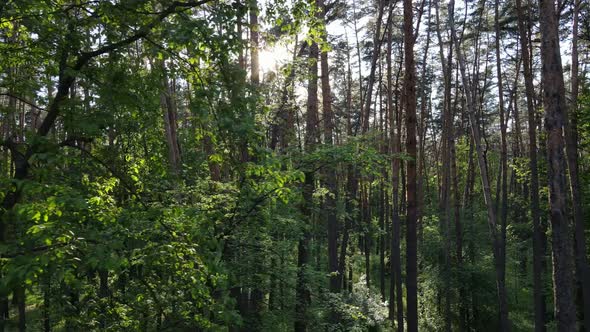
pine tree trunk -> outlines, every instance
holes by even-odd
[[[381,33],[382,19],[384,11],[384,0],[378,0],[378,8],[376,22],[376,27],[373,42],[374,47],[373,49],[371,63],[366,92],[363,99],[364,103],[362,117],[362,133],[368,133],[370,121],[370,112],[372,100],[372,96],[376,70],[381,48],[381,40],[382,42]]]
[[[543,283],[543,276],[545,273],[545,261],[546,249],[544,245],[545,231],[541,223],[539,207],[539,185],[537,159],[537,147],[536,128],[533,78],[531,70],[531,56],[529,52],[529,41],[528,36],[523,18],[525,17],[521,2],[521,0],[516,0],[516,6],[518,23],[519,37],[523,61],[528,120],[529,148],[530,188],[530,207],[533,225],[533,287],[535,322],[535,332],[544,332],[546,329],[546,319],[545,315],[546,305],[545,295]]]
[[[258,9],[257,0],[248,0],[249,2],[250,43],[251,61],[251,68],[250,66],[251,74],[251,80],[252,84],[257,85],[260,83],[260,77],[259,54],[259,36],[258,13]]]
[[[340,280],[343,289],[347,289],[346,284],[347,279],[346,272],[346,258],[348,245],[350,236],[350,232],[352,225],[352,220],[356,220],[356,209],[355,204],[358,188],[358,183],[354,166],[349,165],[347,171],[347,177],[346,190],[347,194],[346,199],[346,207],[348,214],[343,231],[341,247],[340,246],[339,271]],[[348,66],[347,71],[347,93],[346,97],[347,119],[347,134],[351,137],[353,133],[352,122],[353,115],[352,98],[352,73],[350,61],[350,55],[347,51],[347,62]]]
[[[573,254],[567,214],[566,163],[564,154],[565,142],[563,134],[563,128],[566,123],[566,104],[565,91],[559,43],[557,15],[555,11],[555,4],[553,0],[539,0],[540,16],[541,46],[543,101],[545,112],[545,129],[547,136],[547,154],[549,185],[550,216],[552,232],[553,274],[555,309],[558,331],[576,331],[576,315],[573,297],[574,293],[573,276]]]
[[[565,121],[565,130],[567,161],[570,178],[570,189],[572,197],[573,215],[574,222],[575,258],[578,288],[582,290],[583,323],[586,330],[590,330],[590,269],[586,255],[586,243],[584,219],[579,175],[578,154],[578,139],[577,120],[579,85],[578,73],[579,71],[578,48],[578,29],[579,13],[581,5],[581,0],[574,0],[574,4],[572,36],[571,99],[571,112],[564,111]]]
[[[328,235],[328,266],[330,277],[330,292],[339,292],[338,261],[338,222],[336,214],[336,200],[337,190],[335,165],[328,165],[326,172],[326,186],[330,193],[326,196],[325,209],[327,213]],[[332,110],[331,92],[329,76],[328,53],[323,46],[320,56],[321,66],[322,104],[324,128],[324,139],[327,146],[333,145],[333,139],[334,117]],[[321,11],[318,15],[325,25],[325,8],[323,0],[316,0],[316,5]],[[324,27],[322,35],[323,42],[327,44],[327,32]]]
[[[491,193],[490,180],[487,166],[481,141],[482,137],[476,116],[475,99],[475,94],[467,75],[465,61],[460,45],[459,45],[454,24],[454,0],[449,3],[450,12],[449,16],[451,31],[451,37],[455,45],[463,86],[465,93],[467,104],[468,115],[480,172],[485,203],[487,212],[488,226],[492,242],[492,248],[495,266],[500,318],[502,328],[509,328],[510,324],[507,318],[507,304],[505,284],[501,262],[502,250],[501,240],[498,235],[496,213]]]
[[[312,214],[313,195],[315,184],[314,175],[313,171],[309,170],[305,172],[305,179],[303,191],[303,202],[302,210],[303,216],[307,219],[303,234],[298,244],[297,281],[296,289],[295,320],[294,327],[296,332],[303,332],[307,331],[309,322],[307,311],[311,301],[309,273],[306,271],[309,267],[310,259],[310,247],[311,233],[310,233]],[[306,123],[305,150],[309,153],[313,152],[318,141],[317,133],[318,117],[318,69],[317,62],[319,54],[318,44],[314,42],[310,47],[309,59],[307,108]]]
[[[447,58],[444,57],[443,42],[440,29],[439,8],[436,4],[437,33],[440,59],[443,68],[444,84],[443,109],[443,129],[441,146],[442,164],[442,181],[440,189],[440,195],[439,208],[441,216],[440,221],[440,230],[444,240],[444,265],[443,269],[444,277],[445,325],[445,331],[451,331],[451,268],[450,245],[451,241],[450,234],[451,204],[451,151],[453,130],[452,129],[453,122],[451,96],[452,62],[453,54],[452,43],[452,39],[450,40]]]
[[[495,31],[495,40],[496,62],[500,120],[501,132],[501,186],[500,233],[497,263],[498,285],[498,294],[500,302],[500,326],[503,331],[510,331],[510,325],[506,289],[506,276],[506,240],[508,203],[507,182],[507,175],[508,171],[507,160],[508,157],[506,131],[503,82],[501,61],[500,44],[500,38],[501,36],[499,22],[499,0],[496,0],[494,13]]]
[[[418,225],[418,240],[421,241],[423,228],[423,222],[424,190],[423,185],[424,179],[428,179],[425,173],[425,164],[426,158],[425,147],[427,126],[426,123],[429,100],[427,85],[428,78],[427,75],[427,66],[431,32],[431,0],[428,0],[428,18],[426,28],[427,32],[426,37],[426,43],[422,60],[422,70],[421,74],[422,82],[420,89],[420,98],[421,102],[420,107],[420,119],[418,131],[418,138],[419,142],[418,147],[418,154],[419,154],[417,175],[418,174],[417,182],[418,198],[417,219]],[[389,31],[391,27],[393,20],[389,24]]]
[[[392,188],[391,239],[390,276],[390,305],[389,316],[391,320],[397,319],[397,332],[404,332],[404,324],[403,317],[404,313],[403,304],[403,293],[401,279],[401,260],[400,241],[401,235],[399,209],[399,191],[400,159],[395,157],[395,155],[401,153],[401,107],[398,107],[398,103],[394,101],[394,94],[397,96],[400,68],[398,71],[395,84],[393,84],[392,77],[393,66],[391,57],[393,40],[392,29],[388,29],[388,44],[387,65],[388,97],[387,99],[390,123],[389,126],[391,142],[391,151],[394,156],[392,162],[392,176],[391,174]]]
[[[409,332],[417,332],[418,328],[417,299],[417,208],[416,181],[416,161],[417,157],[416,144],[416,75],[414,59],[413,9],[411,0],[404,0],[403,4],[404,10],[404,20],[403,24],[404,36],[404,58],[405,62],[404,81],[404,100],[403,104],[406,117],[406,151],[410,158],[407,162],[406,187],[407,185],[406,234],[406,265],[407,311],[407,327]]]

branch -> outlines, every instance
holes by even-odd
[[[0,140],[0,146],[3,146],[13,153],[19,153],[17,148],[17,144],[13,141],[11,139],[8,139],[4,140]]]
[[[252,214],[254,210],[267,200],[272,194],[280,189],[280,187],[276,187],[264,193],[256,198],[248,210],[245,211],[245,213],[241,214],[241,220],[244,220]],[[217,239],[221,239],[230,235],[237,227],[240,222],[235,220],[238,215],[239,211],[237,211],[239,207],[239,202],[232,212],[232,215],[228,222],[229,225],[227,229],[216,236]]]
[[[45,111],[45,108],[40,107],[35,104],[35,103],[28,100],[24,98],[9,92],[4,92],[6,93],[0,93],[0,96],[5,96],[9,97],[14,98],[34,108],[43,111]]]
[[[45,136],[50,130],[58,115],[60,108],[62,102],[67,98],[70,88],[74,82],[75,78],[75,72],[81,69],[92,59],[103,54],[114,51],[122,47],[130,44],[148,35],[151,31],[154,28],[167,17],[177,11],[177,9],[185,9],[183,10],[203,5],[213,0],[201,0],[197,1],[189,1],[185,2],[175,1],[163,11],[152,21],[141,28],[134,34],[117,42],[111,43],[90,52],[81,52],[74,63],[73,67],[68,68],[64,62],[60,70],[60,78],[56,95],[49,107],[47,116],[42,123],[38,131],[39,136]],[[72,69],[74,73],[69,72],[68,69]]]
[[[109,171],[113,176],[119,179],[124,188],[131,194],[136,197],[141,205],[145,208],[147,208],[147,204],[143,201],[142,197],[138,195],[135,189],[123,176],[119,175],[117,171],[106,162],[97,157],[91,153],[87,150],[80,146],[75,144],[77,141],[84,140],[79,138],[69,138],[59,144],[62,147],[70,147],[78,150],[91,159],[95,162],[99,164]]]
[[[150,31],[154,28],[168,16],[176,12],[177,9],[181,8],[185,10],[191,8],[200,6],[212,1],[213,0],[201,0],[199,1],[189,1],[185,2],[175,1],[158,15],[156,19],[139,29],[135,34],[117,42],[109,44],[90,52],[82,52],[78,58],[74,67],[75,70],[79,70],[91,59],[95,57],[115,50],[119,48],[130,44],[148,35]]]
[[[75,242],[73,240],[68,242],[62,242],[50,245],[43,245],[24,250],[1,255],[2,258],[14,258],[32,253],[42,253],[51,250],[64,247]],[[83,240],[85,242],[93,244],[98,244],[99,242],[94,240],[77,238],[77,241]]]
[[[559,18],[565,9],[565,7],[571,2],[568,0],[566,0],[562,2],[560,1],[558,1],[557,6],[558,7],[556,11],[556,17],[559,21]]]

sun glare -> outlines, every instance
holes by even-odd
[[[264,72],[276,71],[281,65],[285,64],[288,60],[290,56],[288,51],[285,46],[280,44],[276,44],[275,46],[269,47],[264,48],[259,54],[259,59],[261,70]]]

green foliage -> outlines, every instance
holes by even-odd
[[[312,299],[306,313],[310,331],[388,331],[401,323],[388,318],[389,290],[391,286],[392,236],[400,236],[402,282],[405,278],[407,162],[412,159],[405,152],[391,153],[394,132],[405,141],[403,102],[401,33],[398,6],[391,10],[392,46],[394,86],[387,85],[386,60],[381,58],[373,91],[376,95],[369,132],[357,135],[367,80],[365,68],[373,53],[374,20],[365,19],[376,10],[373,1],[326,1],[327,18],[320,17],[316,1],[187,1],[183,0],[55,1],[19,0],[0,3],[0,231],[0,301],[19,302],[18,291],[25,289],[28,330],[42,330],[46,321],[55,331],[144,331],[225,330],[290,331],[296,318],[297,288],[302,279]],[[471,331],[498,330],[496,280],[485,202],[474,148],[466,128],[462,86],[453,81],[453,102],[456,174],[458,223],[455,215],[443,226],[441,203],[444,146],[441,142],[443,96],[438,64],[433,62],[430,48],[419,83],[422,128],[420,163],[419,286],[419,322],[422,330],[441,331],[447,318],[455,329],[466,319]],[[532,331],[532,230],[528,185],[531,173],[525,147],[509,148],[509,208],[506,247],[506,275],[511,319],[514,331]],[[330,99],[335,117],[334,128],[327,128],[326,112],[318,114],[316,146],[307,152],[304,95],[310,65],[308,46],[315,41],[329,56]],[[480,67],[468,65],[477,76],[479,111],[493,199],[497,199],[501,158],[492,66]],[[252,28],[260,31],[260,48],[283,44],[295,57],[280,68],[264,72],[260,83],[251,82]],[[466,11],[464,26],[467,61],[477,49],[483,66],[490,59],[485,5],[473,13]],[[348,235],[344,280],[353,291],[329,292],[330,278],[339,273],[328,270],[328,222],[335,214],[338,251]],[[577,112],[582,170],[589,160],[590,94],[586,89],[580,96]],[[547,162],[539,152],[541,211],[548,211]],[[590,206],[590,172],[581,172],[585,213]],[[511,113],[525,95],[514,87],[511,91]],[[400,160],[399,188],[393,188],[392,163]],[[345,29],[344,36],[325,35],[333,22]],[[301,265],[300,251],[303,240],[308,240],[308,264]],[[400,218],[400,234],[393,234],[394,206]],[[461,225],[462,263],[455,250],[459,242],[457,225]],[[16,314],[11,311],[7,330],[16,329]],[[423,52],[422,44],[424,24],[418,35],[416,52]],[[517,134],[511,114],[508,144]],[[322,144],[329,129],[333,130],[332,144]],[[250,14],[258,15],[259,27],[250,25]],[[513,22],[510,17],[503,28],[509,37]],[[543,281],[549,294],[552,282],[546,273]],[[444,309],[446,298],[451,300],[451,316]],[[379,293],[383,271],[385,302]],[[477,48],[466,47],[476,38],[481,38]],[[275,149],[270,142],[286,137]],[[519,78],[506,71],[507,82]],[[547,136],[539,131],[540,148]],[[449,248],[450,269],[444,262]],[[309,201],[306,189],[314,186]],[[516,136],[515,146],[525,143]]]

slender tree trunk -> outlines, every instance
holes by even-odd
[[[498,284],[498,288],[500,304],[500,326],[503,331],[510,331],[510,325],[507,298],[505,286],[506,282],[506,240],[508,204],[507,181],[508,166],[507,159],[508,157],[507,146],[504,98],[504,94],[502,72],[500,46],[500,41],[501,35],[499,21],[499,0],[496,0],[494,13],[496,62],[498,90],[498,98],[500,118],[501,136],[501,197],[500,220],[501,233],[499,243],[497,264]]]
[[[386,241],[385,212],[385,181],[387,181],[387,176],[386,167],[382,167],[379,182],[378,198],[379,230],[379,241],[378,245],[379,265],[379,278],[380,292],[382,301],[386,301],[385,260],[386,250],[385,239]],[[383,76],[382,72],[383,63],[380,57],[379,64],[379,88],[378,92],[379,98],[379,124],[378,129],[380,133],[378,140],[378,147],[380,152],[384,155],[388,153],[387,149],[386,140],[385,122],[386,120],[384,115],[387,111],[383,106]],[[389,25],[385,28],[389,30]]]
[[[395,155],[401,153],[401,109],[394,100],[394,95],[397,96],[399,77],[401,70],[399,68],[396,77],[396,83],[393,85],[392,74],[393,69],[392,62],[392,57],[393,35],[392,29],[388,29],[387,72],[388,95],[387,99],[390,123],[389,126],[391,142],[391,151],[394,156],[392,163],[392,176],[391,174],[392,188],[391,239],[390,273],[391,277],[390,290],[390,305],[389,316],[391,320],[397,319],[397,332],[404,332],[404,324],[403,317],[404,313],[403,302],[403,294],[401,278],[401,262],[400,241],[401,235],[399,209],[399,192],[400,160]]]
[[[338,222],[336,214],[336,200],[335,198],[337,194],[336,173],[335,165],[330,165],[326,172],[326,186],[330,193],[326,196],[325,209],[327,211],[328,237],[328,266],[330,277],[330,292],[337,292],[340,290],[338,273]],[[331,92],[329,76],[328,51],[323,46],[320,56],[321,60],[321,76],[322,98],[322,104],[324,128],[324,139],[327,146],[333,145],[334,114],[332,110]],[[320,11],[319,15],[325,26],[325,8],[323,0],[316,0],[316,4]],[[327,32],[324,27],[322,34],[323,43],[327,43]]]
[[[380,290],[381,298],[384,302],[386,299],[386,294],[385,290],[386,286],[385,275],[385,252],[386,254],[385,245],[386,232],[385,227],[385,190],[383,182],[381,182],[379,188],[379,227],[380,231],[379,236],[379,264],[380,286]],[[387,177],[385,172],[383,169],[382,173],[382,181],[385,181]],[[382,141],[382,145],[384,145],[384,141]]]
[[[459,187],[459,177],[457,169],[457,158],[454,139],[451,142],[451,170],[452,182],[454,197],[454,212],[455,232],[456,256],[457,268],[461,271],[463,271],[463,233],[461,221],[461,203]],[[465,291],[465,286],[461,284],[459,286],[459,331],[467,330],[466,322],[467,310],[467,303],[465,303],[466,296]]]
[[[484,197],[484,201],[486,205],[489,229],[492,240],[492,247],[496,276],[499,310],[502,316],[501,321],[501,327],[509,329],[510,324],[506,315],[508,311],[505,307],[507,303],[504,279],[502,276],[503,272],[501,268],[501,245],[497,230],[496,220],[496,213],[491,193],[489,174],[481,141],[482,137],[476,116],[476,110],[473,89],[467,75],[466,70],[465,59],[462,52],[461,46],[458,42],[454,22],[454,0],[449,3],[450,12],[449,16],[451,31],[451,37],[455,45],[463,86],[465,93],[467,104],[468,115],[480,172]]]
[[[452,127],[453,123],[451,95],[452,64],[453,52],[451,39],[449,43],[449,48],[446,61],[444,56],[442,35],[440,30],[439,9],[438,4],[436,6],[437,34],[439,45],[439,54],[443,70],[444,82],[443,113],[443,129],[441,146],[442,164],[442,181],[440,189],[440,199],[439,209],[441,214],[440,223],[440,230],[444,240],[444,281],[445,321],[445,331],[451,331],[451,283],[450,230],[451,208],[451,165]]]
[[[558,331],[576,331],[576,315],[573,294],[573,256],[567,214],[566,163],[564,154],[565,142],[563,134],[563,128],[566,123],[566,107],[565,90],[560,52],[557,14],[555,10],[555,2],[551,0],[539,0],[540,16],[541,46],[543,101],[545,112],[545,128],[547,135],[547,155],[549,182],[550,217],[552,230],[553,275],[555,308]]]
[[[404,107],[406,118],[406,151],[410,158],[407,162],[407,178],[406,182],[407,188],[406,198],[407,202],[406,219],[406,275],[407,279],[406,283],[407,293],[407,326],[409,332],[416,332],[418,328],[417,299],[417,208],[416,181],[416,161],[417,157],[416,144],[416,75],[414,59],[413,9],[411,0],[404,0],[404,20],[403,24],[404,36],[404,58],[405,62],[404,79]]]
[[[347,171],[347,180],[346,189],[347,193],[346,200],[346,207],[348,214],[343,232],[340,250],[339,265],[339,275],[341,279],[342,288],[347,289],[345,285],[347,280],[346,273],[346,258],[352,222],[355,218],[356,212],[355,202],[358,188],[358,183],[355,176],[356,172],[353,166],[349,164]],[[346,98],[347,116],[347,134],[351,137],[353,132],[352,125],[353,110],[352,103],[352,73],[350,61],[350,55],[347,46],[347,62],[348,66],[347,71],[347,94]]]
[[[392,218],[391,267],[392,283],[391,286],[391,295],[393,295],[393,289],[395,289],[395,299],[397,310],[397,326],[398,332],[403,332],[404,328],[404,322],[403,293],[401,275],[401,251],[400,247],[401,231],[400,222],[401,224],[399,207],[400,203],[399,194],[400,160],[394,157],[392,165],[392,176],[393,198]],[[398,125],[398,129],[393,135],[393,153],[398,155],[401,151],[401,133]],[[397,121],[401,121],[401,116],[397,116]]]
[[[177,110],[174,90],[169,81],[166,67],[164,62],[160,60],[160,66],[162,70],[162,91],[160,99],[161,105],[164,112],[164,123],[166,136],[166,140],[168,147],[168,157],[171,170],[175,177],[180,175],[181,161],[180,149],[177,134],[178,129],[177,120]]]
[[[371,212],[369,204],[370,186],[369,187],[370,181],[365,182],[365,179],[361,178],[360,186],[361,202],[361,219],[365,226],[363,247],[365,259],[365,267],[366,285],[370,290],[371,284],[371,275],[370,262],[372,242],[372,237]]]
[[[363,92],[362,67],[362,63],[360,45],[359,38],[358,34],[359,30],[357,26],[357,17],[356,4],[356,0],[352,0],[353,18],[354,29],[355,33],[356,49],[358,65],[359,92],[360,104],[361,111],[360,116],[361,120],[359,121],[362,122],[364,101],[363,96],[364,96]],[[356,134],[356,129],[355,132]]]
[[[577,280],[582,291],[583,321],[585,330],[590,330],[590,270],[586,254],[586,249],[585,226],[580,185],[578,159],[578,150],[577,146],[578,142],[577,120],[579,85],[578,34],[578,23],[581,4],[581,0],[574,0],[572,39],[572,57],[571,80],[571,113],[564,109],[567,162],[570,178],[570,187],[572,198],[574,226],[575,252]]]
[[[19,332],[25,332],[27,328],[26,327],[26,294],[24,286],[21,285],[16,288],[14,292],[14,295],[18,312],[18,326]]]
[[[235,4],[237,9],[236,26],[237,34],[239,40],[243,40],[243,23],[245,11],[245,6],[243,5],[241,0],[235,0]],[[244,55],[244,51],[241,47],[238,53],[238,64],[241,69],[246,71],[246,60]]]
[[[251,80],[252,84],[257,85],[260,83],[260,77],[259,54],[259,35],[258,12],[258,7],[257,0],[248,0],[249,2],[250,43],[251,61]]]
[[[427,67],[428,55],[430,44],[431,28],[431,0],[428,0],[428,18],[426,28],[426,43],[422,60],[422,70],[421,75],[422,81],[420,89],[420,119],[418,131],[418,141],[419,139],[418,150],[419,157],[418,164],[417,179],[418,201],[417,213],[418,233],[418,240],[421,241],[423,226],[423,218],[424,194],[423,181],[427,178],[424,172],[426,156],[425,150],[426,132],[426,127],[427,109],[429,101],[427,83],[428,79],[427,74]],[[391,29],[393,19],[389,24],[389,29]]]
[[[369,128],[370,120],[370,112],[372,100],[372,96],[376,70],[381,48],[381,42],[382,40],[381,35],[382,19],[384,11],[384,0],[378,0],[378,9],[376,21],[376,28],[374,38],[373,40],[374,46],[371,63],[366,92],[364,99],[363,111],[362,118],[362,132],[364,133],[368,132]]]
[[[533,76],[531,70],[531,56],[529,52],[529,40],[523,18],[526,17],[523,11],[521,0],[516,0],[516,6],[518,22],[519,37],[523,62],[528,120],[529,148],[529,167],[531,172],[530,189],[530,207],[533,225],[533,283],[535,323],[535,332],[544,332],[546,329],[546,322],[545,311],[546,303],[543,282],[543,276],[545,272],[545,230],[541,223],[539,207],[539,182],[538,177],[537,154],[536,122],[535,117]]]
[[[256,0],[249,0],[248,4],[249,8],[250,37],[251,69],[251,82],[256,88],[260,83],[259,47],[258,4]],[[260,286],[256,286],[252,290],[250,307],[252,308],[253,317],[255,326],[249,327],[254,330],[260,329],[262,325],[262,314],[264,310],[264,299],[265,295],[264,291]],[[246,161],[250,160],[249,152],[248,149],[249,141],[247,138],[243,140],[242,151],[242,160]],[[255,279],[257,285],[261,285],[264,281],[263,277],[260,277],[262,271],[255,271]],[[260,253],[255,253],[255,262],[258,262],[254,265],[258,270],[261,266],[260,257]],[[253,118],[249,120],[253,122]]]
[[[393,219],[395,248],[394,258],[395,270],[396,296],[398,331],[403,331],[404,327],[404,315],[402,277],[401,246],[401,220],[400,216],[404,200],[404,174],[402,161],[394,157],[394,169],[395,177],[392,176],[392,180],[394,191]],[[402,72],[403,60],[399,60],[399,67],[397,71],[394,91],[395,92],[396,126],[396,132],[394,138],[394,153],[400,154],[402,151],[401,147],[402,133],[402,129],[403,109],[399,102],[399,96],[400,92],[399,83],[399,79]]]
[[[273,311],[277,309],[277,275],[276,271],[280,268],[277,263],[277,258],[273,254],[270,261],[270,270],[271,268],[270,275],[269,287],[268,306],[268,310]]]
[[[50,332],[51,330],[50,307],[51,309],[51,275],[48,273],[44,276],[42,292],[43,292],[43,332]]]
[[[108,297],[109,293],[108,280],[108,270],[104,269],[100,269],[98,272],[99,280],[99,290],[98,294],[100,298],[104,301]],[[101,303],[103,313],[103,317],[101,317],[99,322],[101,329],[105,329],[107,324],[106,323],[107,309],[105,303]]]
[[[303,215],[307,220],[302,237],[299,241],[298,248],[298,265],[295,310],[295,320],[294,327],[296,332],[303,332],[307,331],[309,322],[307,311],[311,301],[309,273],[306,271],[309,267],[310,259],[310,245],[311,235],[310,231],[312,215],[313,194],[315,185],[314,175],[313,171],[309,170],[305,172],[305,179],[303,191],[304,200],[302,209]],[[317,62],[319,54],[318,44],[314,42],[310,47],[309,59],[307,108],[306,123],[305,151],[309,153],[313,152],[318,141],[317,135],[318,113],[318,69]]]
[[[3,123],[2,122],[3,137],[0,138],[7,142],[12,141],[13,137],[12,127],[14,126],[14,119],[13,114],[16,110],[17,99],[14,96],[14,92],[11,91],[8,100],[8,105]],[[6,321],[9,317],[9,307],[8,295],[11,289],[4,289],[0,295],[0,332],[4,332]],[[4,244],[12,239],[9,238],[10,219],[6,218],[7,220],[0,219],[0,244]],[[8,176],[12,175],[11,169],[13,163],[18,167],[17,163],[19,162],[19,154],[6,148],[6,152],[7,152],[5,160],[8,161]],[[12,204],[10,208],[17,202],[7,202],[5,197],[2,208],[8,210],[9,206],[6,203]],[[9,77],[11,77],[14,70],[14,68],[9,68]],[[2,214],[0,212],[0,218],[3,218]],[[15,149],[16,145],[11,147]],[[10,158],[8,152],[11,152]]]

